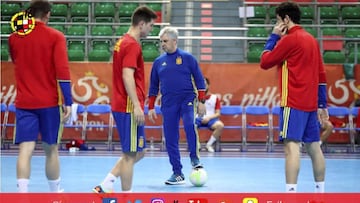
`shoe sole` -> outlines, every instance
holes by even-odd
[[[193,169],[200,169],[205,168],[201,165],[196,165],[198,166],[193,166]]]
[[[184,181],[180,181],[176,182],[165,181],[165,184],[168,185],[178,185],[185,184],[185,179]]]

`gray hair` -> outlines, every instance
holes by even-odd
[[[170,37],[169,38],[173,39],[177,39],[178,37],[178,31],[177,29],[173,27],[167,27],[169,26],[165,27],[159,32],[159,37],[164,36],[162,35],[166,34]]]

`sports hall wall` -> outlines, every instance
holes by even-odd
[[[264,105],[270,107],[279,104],[279,96],[277,72],[276,68],[271,69],[266,71],[261,69],[258,64],[223,63],[201,63],[200,65],[204,75],[210,79],[210,91],[217,94],[221,99],[223,105],[239,105],[243,106],[252,105]],[[83,104],[100,103],[110,103],[112,90],[112,64],[101,62],[86,62],[82,63],[74,62],[70,64],[72,84],[72,94],[74,102]],[[325,65],[327,76],[327,85],[328,101],[329,105],[350,107],[353,103],[354,99],[360,95],[360,64],[353,67],[344,67],[344,65]],[[12,63],[3,61],[1,64],[1,101],[9,104],[14,102],[16,94],[14,72],[14,67]],[[224,132],[224,141],[240,141],[239,132],[229,130]],[[348,135],[337,134],[330,139],[334,142],[348,142]],[[66,130],[66,139],[79,138],[80,130]],[[157,140],[161,139],[161,134],[153,130],[148,130],[147,137],[152,137]],[[265,136],[258,136],[255,134],[249,137],[250,141],[263,141]],[[152,63],[146,63],[145,70],[146,78],[149,78]],[[102,135],[94,130],[95,138],[102,140],[102,137],[107,140],[106,133]],[[201,132],[203,139],[207,137],[207,132]],[[7,132],[7,137],[13,134],[11,130]],[[148,80],[146,80],[146,88],[148,88]],[[113,138],[117,140],[117,135]]]

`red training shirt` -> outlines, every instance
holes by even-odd
[[[64,35],[60,32],[46,25],[42,22],[36,20],[35,28],[28,35],[19,35],[16,33],[11,34],[9,38],[10,55],[15,66],[16,88],[16,98],[15,103],[17,108],[32,109],[53,107],[62,104],[61,90],[58,84],[58,81],[70,81],[70,73],[69,69],[66,42]]]
[[[318,43],[314,37],[307,32],[301,27],[301,26],[297,25],[289,30],[287,35],[283,36],[277,43],[272,51],[264,51],[261,57],[261,61],[260,65],[262,69],[269,69],[276,65],[278,67],[281,102],[281,106],[291,107],[299,110],[308,111],[315,111],[318,107],[318,87],[319,83],[326,83],[326,76]]]
[[[114,47],[113,58],[113,92],[112,99],[111,103],[113,111],[122,112],[126,112],[128,113],[133,112],[133,105],[127,93],[124,85],[123,76],[122,72],[124,67],[133,68],[135,69],[134,76],[137,96],[142,107],[144,109],[145,95],[145,83],[144,62],[141,47],[139,43],[132,37],[128,34],[124,34],[116,43]]]

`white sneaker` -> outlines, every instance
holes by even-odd
[[[210,145],[206,145],[206,148],[208,152],[214,153],[215,152],[214,148]]]

